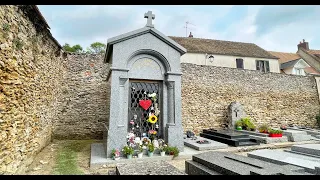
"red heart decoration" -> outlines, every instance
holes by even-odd
[[[151,100],[141,100],[140,99],[139,104],[144,110],[146,110],[151,106],[152,102]]]

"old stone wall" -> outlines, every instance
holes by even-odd
[[[104,126],[103,123],[107,123],[108,116],[107,105],[108,95],[107,77],[109,69],[109,64],[103,63],[103,55],[83,54],[68,54],[66,62],[67,72],[62,87],[63,97],[59,100],[58,104],[60,112],[57,114],[57,118],[54,123],[55,127],[53,137],[57,139],[102,139],[103,130]]]
[[[36,15],[31,6],[8,6],[2,5],[0,8],[0,174],[12,174],[22,172],[26,169],[25,166],[32,162],[34,156],[51,141],[52,122],[58,109],[56,105],[57,99],[60,99],[60,88],[65,71],[63,59],[61,55],[60,46],[52,37],[43,21]]]
[[[184,130],[193,130],[200,131],[205,128],[221,128],[226,127],[228,107],[231,102],[238,101],[243,105],[247,115],[249,115],[257,126],[261,124],[266,123],[273,127],[278,127],[283,123],[297,125],[314,127],[316,125],[315,116],[320,110],[317,88],[315,78],[311,76],[310,77],[272,73],[262,73],[257,71],[247,70],[240,70],[233,68],[228,68],[208,66],[204,66],[182,63],[182,113]]]

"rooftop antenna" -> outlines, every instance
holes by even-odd
[[[188,37],[188,24],[195,26],[195,25],[187,21],[186,20],[186,25],[184,27],[186,30],[186,37]],[[189,27],[189,29],[193,30],[192,29],[192,28]]]

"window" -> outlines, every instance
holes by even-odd
[[[269,63],[269,61],[260,60],[256,60],[256,70],[258,70],[262,72],[270,72]]]
[[[298,68],[294,69],[296,70],[296,75],[305,75],[304,70],[305,69]]]
[[[237,59],[236,60],[236,64],[237,68],[242,69],[244,69],[243,63],[243,59],[239,58]]]

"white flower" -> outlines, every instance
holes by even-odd
[[[145,91],[144,94],[147,94]]]
[[[150,97],[155,97],[156,95],[156,93],[154,93],[150,95],[152,96]]]
[[[148,97],[152,97],[151,94],[148,94]]]

